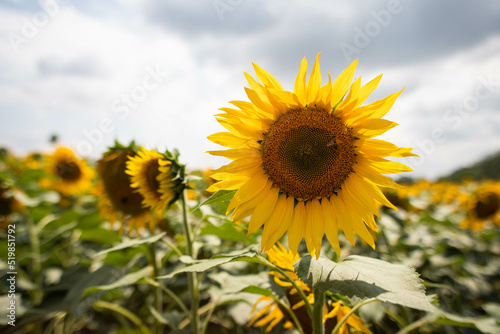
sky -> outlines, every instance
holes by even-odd
[[[321,51],[320,62],[323,79],[330,73],[334,78],[355,59],[359,59],[355,77],[361,77],[364,84],[383,72],[382,81],[366,104],[406,88],[385,118],[397,122],[398,126],[379,137],[404,147],[412,147],[420,157],[403,160],[415,170],[405,175],[433,179],[470,164],[500,150],[500,2],[496,0],[471,1],[467,0],[312,1],[216,0],[137,1],[5,0],[0,3],[0,144],[19,155],[35,152],[51,152],[54,148],[48,139],[56,133],[60,144],[71,147],[82,157],[97,159],[116,139],[125,144],[132,140],[149,149],[179,149],[181,161],[191,169],[216,168],[228,162],[225,158],[211,156],[204,152],[222,148],[206,139],[211,133],[225,131],[214,117],[219,108],[232,106],[227,102],[234,100],[246,100],[244,71],[254,76],[252,61],[272,73],[287,90],[292,90],[301,60],[305,56],[311,68],[317,54]]]

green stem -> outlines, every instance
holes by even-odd
[[[164,292],[180,307],[187,317],[187,318],[191,319],[191,314],[190,312],[180,298],[171,290],[155,281],[150,279],[151,278],[147,278],[146,277],[145,282],[153,286],[161,288],[163,292]]]
[[[161,286],[161,282],[158,282],[158,285],[155,286],[155,307],[159,314],[163,314],[163,302]],[[151,261],[153,266],[153,270],[155,281],[159,274],[159,270],[156,257],[156,243],[151,243],[148,248],[150,253]],[[163,326],[159,323],[157,323],[155,332],[159,334],[163,333]]]
[[[313,318],[313,306],[312,306],[304,293],[296,283],[295,280],[290,277],[284,270],[277,266],[273,264],[263,257],[259,255],[260,258],[263,263],[264,264],[269,267],[277,271],[282,275],[284,276],[286,280],[290,282],[297,291],[302,299],[305,303],[306,308],[310,317]]]
[[[341,327],[348,319],[348,318],[362,306],[368,304],[372,302],[377,301],[377,299],[373,298],[372,299],[368,299],[364,301],[362,300],[357,303],[337,324],[334,329],[333,328],[332,334],[334,334],[338,333]]]
[[[42,284],[41,263],[40,243],[39,239],[38,230],[32,219],[27,219],[27,225],[31,247],[32,261],[32,271],[31,273],[33,281],[36,287],[32,295],[32,302],[35,307],[40,304],[43,298]]]
[[[107,302],[100,300],[99,300],[94,303],[94,307],[110,310],[115,312],[123,316],[128,319],[137,326],[139,327],[142,332],[142,333],[147,334],[152,334],[151,333],[141,320],[141,319],[134,314],[128,310],[119,305]]]
[[[313,333],[316,334],[323,334],[324,332],[323,315],[323,310],[325,302],[325,295],[319,288],[315,288],[314,291],[314,296],[313,315],[312,319],[313,329]]]
[[[199,334],[199,319],[198,315],[199,299],[199,292],[197,280],[197,276],[196,272],[188,272],[189,283],[189,287],[191,296],[191,320],[192,330],[193,334]],[[182,205],[183,221],[184,231],[186,236],[187,250],[188,255],[192,258],[196,260],[196,255],[194,252],[192,237],[192,232],[188,222],[187,213],[187,207],[185,197],[185,190],[183,190],[180,198]]]
[[[275,298],[274,300],[284,309],[285,309],[292,319],[293,322],[296,328],[301,334],[305,334],[301,324],[297,317],[296,316],[292,308],[292,305],[286,304],[282,302],[279,298]]]
[[[397,334],[406,334],[412,331],[413,330],[432,322],[432,317],[430,317],[426,316],[417,321],[412,323],[398,331]]]

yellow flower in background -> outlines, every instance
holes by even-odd
[[[58,147],[53,154],[47,156],[45,164],[45,168],[50,178],[45,178],[39,181],[42,187],[55,190],[64,195],[80,195],[90,190],[92,186],[92,181],[95,176],[95,172],[83,159],[77,158],[72,150],[66,147]]]
[[[464,201],[463,205],[467,211],[467,217],[461,222],[460,226],[465,229],[478,230],[483,229],[485,222],[490,222],[500,226],[500,182],[488,182],[481,185],[471,194],[465,197],[461,197]]]
[[[120,221],[120,233],[123,232],[125,222],[128,222],[128,234],[130,235],[133,230],[137,231],[144,228],[148,225],[150,230],[153,231],[156,225],[156,221],[150,210],[142,206],[144,198],[141,194],[135,191],[131,186],[130,176],[126,174],[126,163],[129,157],[135,156],[137,152],[133,145],[125,147],[118,144],[103,155],[97,164],[97,169],[101,180],[98,185],[98,193],[99,199],[98,206],[103,218],[109,220],[112,227],[116,221]]]
[[[282,309],[278,303],[271,297],[267,296],[261,296],[254,304],[251,311],[252,317],[246,326],[266,327],[265,333],[269,332],[284,319],[283,328],[290,329],[295,327],[287,311]],[[314,294],[309,286],[300,280],[294,271],[293,265],[300,257],[288,250],[279,242],[267,252],[269,261],[283,269],[287,275],[291,277],[306,296],[312,306],[314,303]],[[272,271],[269,273],[274,276],[275,282],[279,285],[287,288],[286,294],[286,298],[301,326],[305,333],[312,333],[312,323],[305,307],[305,303],[301,298],[297,291],[290,282],[286,281],[280,273]],[[328,302],[325,303],[323,310],[323,321],[325,325],[325,333],[330,333],[336,325],[351,309],[347,306],[342,305],[340,301],[336,302]],[[353,313],[341,327],[340,333],[349,333],[349,326],[363,333],[370,334],[372,333],[364,324],[363,320]],[[266,305],[256,312],[257,306],[262,302],[267,302]]]
[[[172,172],[172,162],[168,160],[165,156],[152,150],[142,148],[136,155],[130,157],[126,164],[127,168],[126,172],[131,178],[131,186],[137,190],[143,197],[143,206],[153,209],[157,215],[161,215],[169,205],[178,198],[179,194],[176,190],[177,183],[173,180],[175,176]]]
[[[381,175],[410,171],[409,167],[397,162],[386,160],[386,156],[405,157],[414,155],[409,148],[400,148],[388,142],[375,138],[398,124],[381,118],[387,113],[401,92],[395,93],[365,106],[361,106],[380,81],[381,75],[361,87],[360,77],[351,84],[357,62],[353,62],[332,84],[330,76],[327,84],[322,86],[318,54],[310,76],[306,81],[307,61],[303,58],[293,91],[286,91],[273,76],[254,63],[254,67],[259,83],[249,75],[245,74],[251,88],[245,88],[249,101],[231,101],[237,108],[220,108],[225,113],[217,114],[218,120],[229,132],[216,133],[208,137],[211,141],[229,148],[229,150],[208,152],[234,160],[231,163],[216,170],[212,177],[219,181],[210,187],[208,191],[237,190],[228,207],[227,213],[232,212],[231,219],[238,221],[250,215],[248,234],[253,233],[264,225],[261,244],[263,250],[269,250],[287,230],[289,249],[296,254],[300,242],[304,236],[309,252],[319,257],[324,234],[339,254],[338,230],[342,230],[350,243],[355,244],[355,233],[374,248],[373,232],[378,230],[373,216],[378,214],[379,205],[383,205],[396,209],[384,196],[379,187],[397,188],[397,184],[389,177]]]
[[[363,321],[360,317],[355,314],[351,314],[344,324],[341,325],[338,333],[343,334],[350,334],[351,330],[348,328],[351,327],[362,333],[371,334],[372,332],[365,326]],[[323,317],[326,324],[333,320],[336,325],[340,321],[351,311],[350,307],[342,305],[340,301],[334,303],[329,307],[333,308]]]

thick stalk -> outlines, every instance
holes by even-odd
[[[198,316],[199,292],[197,280],[197,272],[188,272],[189,283],[189,287],[191,296],[191,312],[192,316],[191,319],[192,330],[193,334],[199,334],[199,318]],[[191,228],[190,228],[187,216],[187,207],[185,197],[185,190],[183,190],[180,198],[182,205],[183,219],[183,223],[186,240],[186,249],[188,255],[194,259],[196,259],[196,255],[194,251]]]
[[[323,310],[325,302],[325,294],[317,288],[315,288],[314,291],[314,296],[313,315],[312,319],[313,325],[313,333],[316,334],[323,334],[324,332],[323,315]]]

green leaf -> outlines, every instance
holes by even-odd
[[[161,239],[161,238],[167,233],[163,232],[162,233],[148,237],[144,238],[136,239],[130,239],[123,242],[113,247],[99,252],[97,255],[102,255],[110,252],[119,250],[131,247],[134,247],[145,244],[149,244],[154,243]]]
[[[112,244],[116,242],[120,241],[120,237],[114,232],[107,229],[100,227],[96,227],[98,228],[87,229],[81,230],[80,240],[85,241],[89,241],[98,242],[104,244]]]
[[[322,290],[345,295],[349,297],[356,296],[360,298],[375,298],[379,300],[426,311],[436,310],[429,302],[425,294],[425,289],[419,276],[414,269],[404,265],[392,264],[381,260],[358,256],[349,256],[340,263],[336,263],[325,258],[313,259],[308,255],[303,257],[293,265],[299,278],[311,286]]]
[[[257,257],[258,253],[254,249],[256,245],[253,245],[242,251],[238,251],[228,254],[219,254],[210,259],[202,260],[194,260],[194,264],[175,270],[171,273],[163,276],[159,276],[158,279],[167,279],[171,278],[180,273],[191,272],[203,272],[207,270],[221,265],[227,263],[235,261],[243,261],[259,263],[263,263],[264,262]]]
[[[109,290],[122,287],[131,285],[137,283],[140,279],[150,276],[153,269],[152,267],[146,267],[134,272],[130,273],[109,284],[91,287],[86,289],[84,292],[83,297],[85,297],[93,293],[105,290]]]
[[[216,209],[216,210],[225,214],[226,211],[229,204],[237,190],[219,190],[209,198],[202,203],[196,207],[191,211],[194,211],[205,205],[209,205]]]
[[[438,315],[436,312],[433,323],[457,326],[473,327],[485,333],[500,333],[500,327],[494,318],[486,317],[476,317],[478,318],[464,317],[459,315],[448,313],[449,312],[440,311]]]
[[[253,285],[251,285],[239,291],[240,292],[245,293],[249,293],[254,294],[261,295],[273,298],[276,298],[272,291],[269,289]]]
[[[224,240],[248,242],[249,241],[254,241],[253,237],[247,235],[246,231],[238,231],[235,227],[233,223],[229,221],[225,221],[223,225],[219,226],[214,225],[209,223],[201,229],[200,235],[214,235],[219,237]]]

